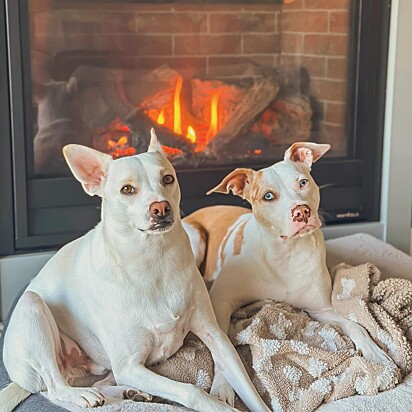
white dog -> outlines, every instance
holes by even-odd
[[[318,211],[320,198],[319,189],[310,174],[312,164],[328,151],[331,146],[312,143],[295,143],[286,151],[284,160],[257,172],[250,169],[237,169],[231,173],[216,187],[209,192],[233,193],[249,201],[252,206],[252,214],[248,209],[230,206],[217,206],[201,209],[184,219],[184,225],[189,235],[198,266],[202,268],[205,281],[213,284],[210,295],[218,322],[223,331],[228,332],[231,314],[241,307],[252,302],[268,299],[284,302],[305,310],[315,319],[339,326],[353,341],[364,356],[377,361],[387,361],[388,357],[372,340],[364,328],[357,324],[341,317],[331,307],[331,278],[326,266],[325,248]],[[221,372],[216,370],[211,393],[233,405],[234,394]]]
[[[51,400],[68,401],[84,407],[103,405],[103,385],[123,385],[174,401],[198,411],[228,411],[234,409],[195,386],[174,381],[156,374],[145,367],[173,355],[180,348],[187,333],[192,330],[208,346],[217,364],[233,387],[251,410],[256,412],[269,411],[253,386],[235,350],[227,337],[218,326],[206,288],[196,266],[187,235],[182,226],[179,214],[180,191],[174,169],[162,154],[162,150],[152,129],[152,137],[148,153],[113,161],[110,156],[83,146],[69,145],[64,148],[65,157],[73,173],[88,194],[102,196],[102,221],[87,234],[63,247],[46,265],[28,287],[18,302],[5,335],[4,362],[12,383],[0,393],[1,411],[10,411],[31,393],[47,391]],[[94,387],[73,387],[76,378],[91,374],[102,375],[110,370],[109,375]]]

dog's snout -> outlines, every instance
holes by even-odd
[[[171,206],[169,202],[167,201],[162,201],[158,202],[153,202],[149,207],[149,212],[152,217],[159,218],[165,218],[169,216],[171,212]]]
[[[305,222],[307,225],[310,216],[311,214],[311,209],[306,205],[299,205],[292,209],[292,216],[293,222]]]

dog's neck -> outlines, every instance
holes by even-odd
[[[267,227],[256,219],[253,214],[250,222],[252,226],[257,233],[257,236],[263,250],[269,254],[275,250],[280,253],[290,255],[299,254],[300,251],[313,249],[318,251],[323,252],[325,246],[324,245],[323,235],[319,229],[317,229],[311,234],[300,237],[294,237],[287,239],[282,239],[281,234],[282,233],[276,232],[272,229]],[[323,265],[323,261],[318,263]]]
[[[154,261],[158,260],[160,255],[164,258],[168,253],[173,253],[176,259],[176,255],[179,248],[172,247],[177,237],[179,237],[181,231],[184,231],[180,218],[177,218],[171,230],[167,232],[155,234],[150,234],[140,231],[136,228],[128,228],[126,231],[123,226],[118,224],[108,215],[102,214],[102,221],[96,229],[100,230],[107,250],[110,251],[111,256],[107,257],[113,259],[115,264],[125,269],[133,262],[135,262],[138,255],[139,264],[144,265],[145,261],[149,265]]]

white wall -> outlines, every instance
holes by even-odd
[[[381,215],[384,226],[384,239],[400,249],[408,253],[410,251],[411,233],[412,181],[412,66],[412,0],[393,0],[392,5],[387,90],[385,125],[383,175],[382,190],[382,202]]]

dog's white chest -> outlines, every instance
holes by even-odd
[[[186,312],[172,314],[170,319],[166,319],[162,322],[159,322],[152,331],[154,343],[153,348],[147,360],[148,364],[156,363],[171,356],[182,346],[184,338],[190,329],[190,320],[191,310],[187,310]]]

